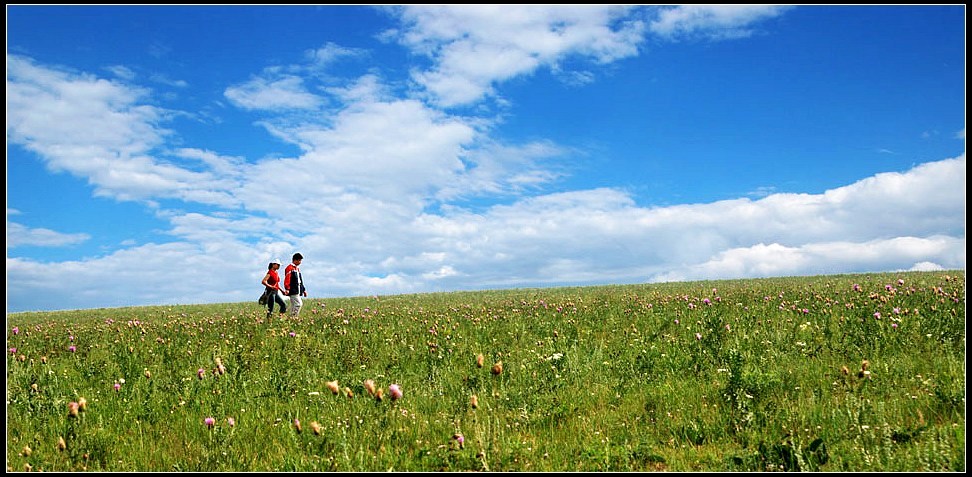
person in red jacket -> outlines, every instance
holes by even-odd
[[[265,286],[270,293],[267,303],[268,308],[267,315],[268,323],[272,315],[275,303],[279,304],[279,308],[281,319],[286,311],[286,305],[282,297],[280,286],[280,279],[277,271],[281,265],[280,259],[274,259],[268,265],[268,270],[261,283]]]
[[[292,263],[287,266],[285,270],[284,287],[288,292],[291,305],[291,317],[297,317],[302,306],[302,296],[306,297],[307,293],[304,285],[299,267],[302,262],[303,256],[299,253],[295,253],[292,258]]]

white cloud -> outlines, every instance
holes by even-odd
[[[399,35],[399,41],[417,53],[429,56],[435,65],[431,70],[413,72],[414,79],[430,92],[438,103],[446,107],[472,103],[484,96],[494,94],[493,85],[517,76],[530,74],[542,66],[558,69],[559,62],[570,56],[579,56],[598,63],[607,63],[637,54],[644,27],[640,20],[621,21],[628,7],[612,6],[535,6],[482,5],[457,7],[437,6],[411,6],[398,10],[405,25]]]
[[[722,40],[746,37],[753,34],[752,25],[760,21],[777,16],[792,7],[764,5],[682,5],[670,8],[664,8],[659,11],[657,19],[650,24],[649,28],[651,32],[660,37],[671,40],[702,38],[713,40]]]
[[[323,102],[322,98],[307,91],[300,77],[287,75],[273,78],[257,77],[243,84],[227,88],[224,94],[234,105],[250,110],[264,110],[275,111],[293,109],[314,109],[319,107]]]
[[[7,98],[7,135],[9,144],[18,145],[36,154],[54,173],[63,171],[85,179],[95,187],[95,194],[125,200],[148,200],[158,198],[172,198],[214,204],[226,204],[232,202],[227,192],[234,186],[208,171],[194,172],[151,155],[162,146],[171,132],[157,125],[174,113],[145,104],[147,91],[83,74],[79,74],[36,65],[29,59],[15,55],[8,55]]]
[[[23,246],[33,246],[58,247],[76,244],[84,242],[90,239],[90,235],[83,233],[76,233],[70,234],[58,232],[44,228],[31,228],[18,223],[7,221],[6,226],[6,246],[8,250],[12,248]]]

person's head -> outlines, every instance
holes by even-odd
[[[301,262],[303,258],[302,254],[299,253],[295,253],[292,258],[293,263],[298,264]]]
[[[278,259],[273,259],[268,265],[268,270],[272,270],[279,269],[281,265],[281,261]]]

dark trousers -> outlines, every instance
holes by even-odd
[[[280,313],[285,313],[287,308],[285,303],[279,292],[272,293],[272,299],[268,300],[268,314],[273,314],[274,306],[275,301],[279,306]]]

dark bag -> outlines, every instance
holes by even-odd
[[[272,289],[268,288],[266,288],[262,295],[259,297],[258,302],[261,305],[267,305],[268,301],[273,298],[272,297],[271,293]]]

